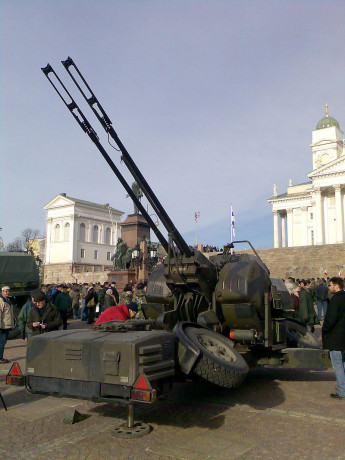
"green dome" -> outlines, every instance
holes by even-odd
[[[325,116],[318,122],[316,126],[316,130],[330,127],[335,126],[337,126],[340,130],[340,127],[338,121],[334,118],[330,116]]]

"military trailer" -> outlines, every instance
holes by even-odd
[[[22,307],[29,297],[31,291],[38,288],[39,284],[39,273],[35,257],[21,252],[0,252],[0,277],[1,285],[8,285],[11,289],[11,299],[14,305],[15,328],[9,332],[9,339],[14,339],[19,335],[19,331],[17,327],[17,318]]]
[[[163,262],[155,267],[149,278],[146,296],[148,303],[141,306],[146,320],[133,320],[107,323],[91,331],[61,331],[48,333],[28,340],[26,383],[29,392],[89,398],[99,401],[122,401],[129,404],[128,424],[120,429],[120,435],[139,435],[147,429],[140,425],[135,433],[132,410],[134,401],[151,402],[174,381],[183,378],[200,378],[222,387],[231,389],[240,385],[251,367],[272,367],[325,369],[330,365],[327,352],[323,351],[320,344],[303,323],[293,319],[289,293],[281,280],[272,278],[268,269],[249,242],[254,254],[236,254],[233,250],[238,241],[225,247],[223,253],[208,258],[202,252],[190,248],[176,228],[117,135],[108,116],[72,59],[68,58],[63,65],[106,132],[114,141],[123,161],[169,234],[168,240],[163,236],[102,145],[96,132],[58,76],[49,64],[42,70],[82,129],[92,140],[148,223],[167,253]]]

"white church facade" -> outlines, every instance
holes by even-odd
[[[290,247],[344,243],[345,189],[345,150],[343,133],[337,121],[328,114],[327,104],[325,116],[317,123],[316,129],[312,133],[312,145],[313,169],[307,176],[310,181],[293,186],[291,179],[286,192],[278,195],[276,186],[274,186],[274,196],[267,200],[272,206],[274,225],[274,247]]]
[[[121,234],[120,221],[123,212],[109,206],[109,204],[102,205],[70,197],[63,192],[51,200],[44,208],[46,212],[46,237],[45,270],[49,268],[53,269],[53,265],[66,264],[73,269],[73,265],[84,266],[93,269],[97,267],[112,267],[111,258],[114,252],[118,238]]]

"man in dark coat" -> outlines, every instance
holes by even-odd
[[[116,288],[116,283],[114,280],[111,284],[112,294],[114,295],[116,302],[117,305],[119,302],[119,294]]]
[[[33,293],[33,297],[35,304],[30,310],[27,322],[27,328],[32,331],[32,336],[38,335],[49,331],[58,330],[62,323],[60,315],[57,309],[53,304],[47,303],[47,299],[45,294],[41,291],[38,290]]]
[[[331,294],[333,294],[326,313],[322,330],[323,348],[329,350],[333,368],[335,373],[337,384],[337,393],[332,393],[329,397],[345,400],[345,367],[344,363],[345,341],[345,291],[343,290],[344,284],[343,279],[338,277],[333,277],[330,281],[330,285],[329,289]]]
[[[300,283],[301,289],[299,295],[299,310],[296,318],[311,328],[312,332],[314,329],[314,325],[319,323],[314,307],[313,302],[313,297],[311,291],[312,285],[310,280],[302,280]]]
[[[60,314],[63,324],[63,330],[67,330],[67,323],[68,313],[70,312],[72,303],[71,297],[69,295],[67,285],[62,285],[62,292],[59,293],[56,297],[54,303]]]
[[[318,315],[319,320],[321,321],[322,317],[322,310],[323,312],[323,317],[325,317],[327,310],[327,304],[329,291],[328,288],[321,278],[318,280],[318,284],[315,288],[314,291],[316,299]]]
[[[87,321],[88,324],[93,324],[95,317],[95,310],[97,301],[97,297],[92,283],[90,286],[88,290],[88,292],[85,298],[86,309]]]

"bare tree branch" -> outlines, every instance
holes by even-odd
[[[23,239],[23,245],[25,252],[33,254],[33,243],[39,234],[39,229],[25,228],[21,233],[21,235]]]
[[[18,237],[12,242],[6,245],[6,251],[11,252],[19,252],[23,251],[23,241],[22,239]]]

